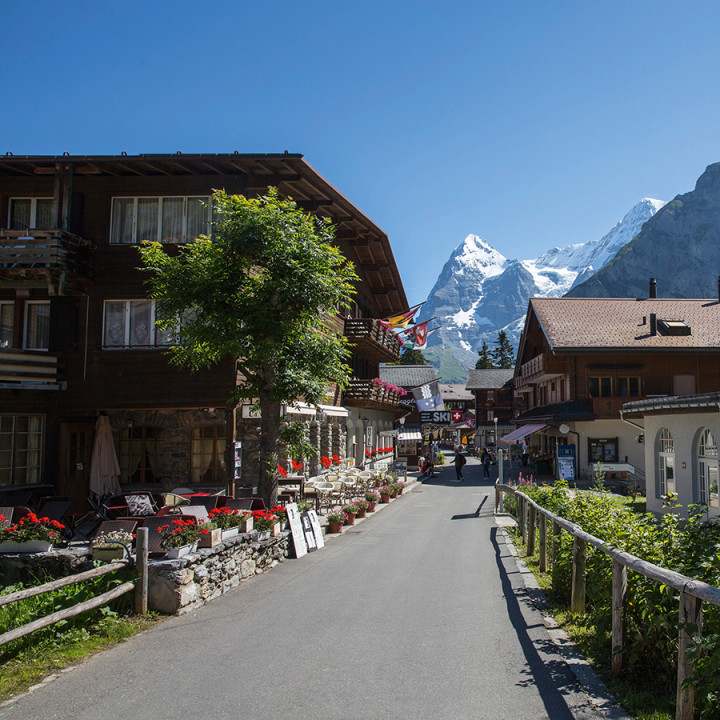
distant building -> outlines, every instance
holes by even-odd
[[[497,431],[500,436],[514,430],[513,418],[522,408],[522,396],[516,397],[512,382],[514,371],[510,369],[472,369],[468,371],[468,376],[465,388],[473,394],[476,420],[475,440],[476,448],[493,448],[497,446],[495,418],[497,418]]]

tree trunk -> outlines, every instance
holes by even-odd
[[[261,396],[260,400],[261,418],[261,425],[258,491],[265,504],[266,508],[272,507],[276,502],[278,492],[277,473],[280,409],[280,404],[271,402]]]

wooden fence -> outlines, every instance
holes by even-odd
[[[495,512],[504,512],[504,493],[512,495],[516,498],[518,527],[529,556],[534,556],[537,539],[540,571],[545,572],[548,566],[548,519],[552,528],[550,544],[552,561],[557,554],[562,529],[574,536],[571,602],[571,612],[581,614],[585,612],[586,581],[586,549],[589,544],[612,558],[612,671],[616,676],[621,672],[623,660],[623,642],[625,626],[624,610],[627,587],[627,569],[679,591],[678,654],[678,666],[676,720],[692,720],[694,708],[694,690],[692,686],[682,687],[691,674],[687,651],[691,643],[691,631],[699,635],[702,622],[702,601],[720,606],[720,590],[703,582],[653,564],[613,547],[608,543],[587,533],[579,526],[541,507],[517,488],[497,483],[495,487]]]
[[[136,565],[139,577],[136,582],[126,582],[107,592],[71,607],[61,610],[0,635],[0,647],[8,643],[38,630],[107,604],[114,599],[134,590],[136,591],[135,606],[137,614],[147,614],[148,528],[138,528],[136,538]],[[128,558],[94,569],[66,577],[38,586],[0,597],[0,606],[50,592],[63,587],[99,577],[129,566]]]

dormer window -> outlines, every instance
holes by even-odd
[[[657,327],[659,334],[667,336],[686,336],[691,335],[691,328],[685,321],[679,320],[670,320],[658,319],[657,323]]]

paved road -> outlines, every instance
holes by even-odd
[[[452,466],[440,470],[440,477],[413,488],[407,495],[310,556],[284,563],[187,616],[171,619],[121,645],[95,657],[0,711],[2,720],[172,718],[279,720],[283,718],[343,720],[411,719],[562,720],[597,718],[564,662],[557,658],[539,614],[530,607],[513,558],[494,523],[490,482],[481,480],[481,467],[471,459],[464,484],[449,484],[455,474]]]

